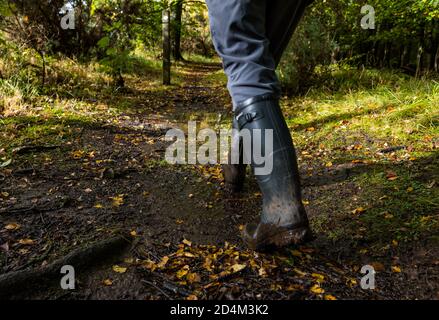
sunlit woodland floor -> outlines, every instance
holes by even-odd
[[[253,177],[248,178],[243,194],[231,194],[223,188],[220,166],[169,165],[164,160],[166,131],[174,126],[184,128],[188,120],[195,120],[203,127],[228,126],[231,117],[230,104],[220,64],[204,62],[180,63],[174,69],[175,85],[167,87],[159,85],[160,75],[154,68],[145,73],[127,75],[126,89],[115,92],[106,89],[105,79],[72,62],[54,67],[65,86],[56,86],[56,78],[45,94],[19,105],[25,109],[0,118],[0,194],[0,274],[44,268],[78,248],[94,248],[92,244],[119,235],[131,242],[120,255],[116,250],[99,251],[77,271],[76,290],[66,291],[59,289],[59,273],[55,279],[29,285],[2,293],[9,298],[92,299],[213,299],[388,299],[439,298],[438,221],[439,204],[438,135],[439,84],[431,80],[417,80],[375,71],[350,71],[334,76],[333,87],[316,88],[299,97],[285,97],[281,102],[297,148],[304,189],[304,199],[317,239],[307,246],[287,248],[270,254],[259,254],[245,250],[239,236],[242,225],[258,217],[261,197]],[[376,290],[364,290],[360,288],[361,266],[372,265],[376,272]]]

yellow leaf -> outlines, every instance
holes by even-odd
[[[392,271],[392,272],[397,273],[401,273],[401,268],[398,266],[393,266],[391,267]]]
[[[398,246],[398,241],[396,240],[392,240],[392,245],[394,246]]]
[[[316,273],[312,273],[311,276],[316,279],[317,282],[323,282],[324,280],[324,276],[320,274]]]
[[[313,127],[309,127],[305,130],[309,132],[315,131],[315,128]]]
[[[328,294],[324,296],[324,299],[327,300],[337,300],[336,297],[335,297],[332,295]]]
[[[85,154],[86,153],[82,150],[78,150],[71,153],[71,154],[74,159],[81,159]]]
[[[193,258],[195,257],[195,255],[189,252],[184,252],[184,256],[186,257]]]
[[[190,266],[186,265],[176,273],[177,278],[181,279],[188,274],[189,270],[189,267]]]
[[[128,270],[127,269],[126,267],[121,267],[117,265],[114,265],[112,268],[114,272],[120,273],[124,273]]]
[[[103,208],[103,205],[98,203],[99,204],[95,204],[94,207],[95,208],[99,209]]]
[[[113,283],[113,281],[109,279],[105,279],[104,281],[103,279],[103,284],[107,286],[111,286]]]
[[[130,235],[134,237],[137,236],[137,232],[134,230],[130,232]]]
[[[263,277],[267,275],[267,272],[266,271],[262,266],[258,271],[259,276]]]
[[[306,274],[306,273],[296,268],[295,268],[292,270],[300,276],[300,277],[304,277]]]
[[[350,287],[358,285],[357,284],[357,280],[353,278],[349,278],[347,283]]]
[[[186,299],[187,300],[198,300],[198,297],[197,296],[192,294],[193,295],[189,295]]]
[[[113,200],[112,203],[112,204],[114,207],[118,207],[122,205],[123,203],[124,205],[124,198],[123,200],[124,195],[117,195],[119,196],[111,197],[109,198]]]
[[[387,212],[384,214],[384,218],[387,219],[392,219],[394,217],[393,214]]]
[[[192,242],[186,239],[184,239],[182,243],[188,246],[191,246],[192,244]]]
[[[408,187],[407,190],[408,193],[412,192],[414,189],[413,187]]]
[[[329,163],[325,163],[327,164],[324,166],[329,167],[333,166],[333,163],[331,162],[327,162]]]
[[[149,259],[145,261],[142,264],[144,267],[152,271],[153,271],[157,268],[157,264],[153,261]]]
[[[19,244],[26,245],[33,245],[34,243],[35,242],[31,239],[20,239],[19,242]]]
[[[365,210],[367,210],[362,207],[359,207],[355,209],[351,212],[354,214],[359,214],[365,211]]]
[[[7,225],[6,224],[5,229],[10,231],[17,230],[21,227],[19,224],[15,223],[12,223]]]
[[[210,272],[213,271],[212,268],[212,258],[211,260],[208,256],[207,258],[206,256],[205,261],[203,264],[203,267],[208,271]]]
[[[168,262],[169,261],[169,257],[168,256],[164,256],[161,260],[160,263],[158,263],[157,267],[160,268],[166,267],[165,266]]]
[[[236,264],[232,266],[231,269],[233,273],[239,272],[240,271],[246,268],[246,265],[244,264]]]
[[[300,251],[296,250],[292,250],[291,252],[293,256],[299,257],[303,255],[302,254]]]
[[[325,292],[324,289],[319,286],[319,284],[314,284],[316,285],[313,285],[310,289],[311,292],[315,294],[321,294]]]
[[[187,279],[189,283],[201,282],[201,277],[196,273],[188,273],[186,279]]]

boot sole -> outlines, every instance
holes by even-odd
[[[300,227],[293,229],[283,230],[274,234],[266,236],[262,239],[255,240],[249,236],[244,232],[243,235],[243,239],[246,245],[251,249],[257,251],[264,251],[271,250],[276,248],[280,248],[291,245],[299,245],[307,243],[315,239],[309,227]]]

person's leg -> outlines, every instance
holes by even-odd
[[[293,243],[299,243],[308,239],[310,235],[306,213],[301,200],[299,176],[294,148],[289,130],[286,124],[279,106],[280,85],[275,73],[276,61],[271,51],[266,28],[267,0],[208,0],[212,34],[216,50],[221,57],[228,80],[228,87],[234,103],[235,120],[239,130],[248,129],[253,143],[258,142],[264,152],[270,148],[272,152],[264,155],[270,159],[273,166],[271,171],[257,174],[259,167],[252,154],[246,154],[246,158],[252,160],[252,167],[263,195],[263,206],[260,224],[247,225],[243,233],[244,239],[249,246],[255,249],[261,249],[271,245],[281,246]],[[274,133],[270,145],[265,144],[265,135],[268,131]],[[258,137],[256,132],[261,132],[264,136]]]
[[[276,63],[270,51],[269,41],[266,35],[266,8],[268,4],[266,0],[207,0],[213,42],[216,50],[223,61],[224,70],[228,78],[228,87],[234,106],[247,99],[255,96],[267,94],[280,95],[280,86],[275,73]]]
[[[280,62],[282,55],[288,44],[294,32],[304,13],[307,6],[311,4],[314,0],[271,0],[269,5],[267,6],[266,17],[266,34],[270,44],[270,51],[274,58],[276,67]]]
[[[283,53],[306,8],[313,0],[294,0],[290,1],[280,0],[271,0],[269,4],[266,8],[265,17],[265,34],[269,41],[269,51],[274,59],[276,68],[279,63]],[[227,188],[233,192],[240,192],[244,184],[246,168],[246,164],[230,164],[230,160],[228,165],[223,165],[223,173]],[[211,5],[211,18],[216,20],[212,25],[222,25],[221,18],[218,18],[214,7]],[[226,42],[219,39],[217,41],[218,35],[217,31],[213,30],[216,34],[214,41],[219,43]],[[238,96],[235,100],[241,100]],[[236,87],[233,84],[229,87]],[[233,95],[233,91],[230,93]]]

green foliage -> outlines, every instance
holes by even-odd
[[[307,14],[302,22],[298,27],[284,54],[279,67],[279,73],[280,79],[289,91],[297,92],[306,88],[314,82],[316,77],[316,66],[326,66],[330,61],[330,57],[334,44],[325,32],[325,26],[318,20],[313,18],[311,14]],[[325,68],[320,68],[319,72],[320,76],[327,73]]]

